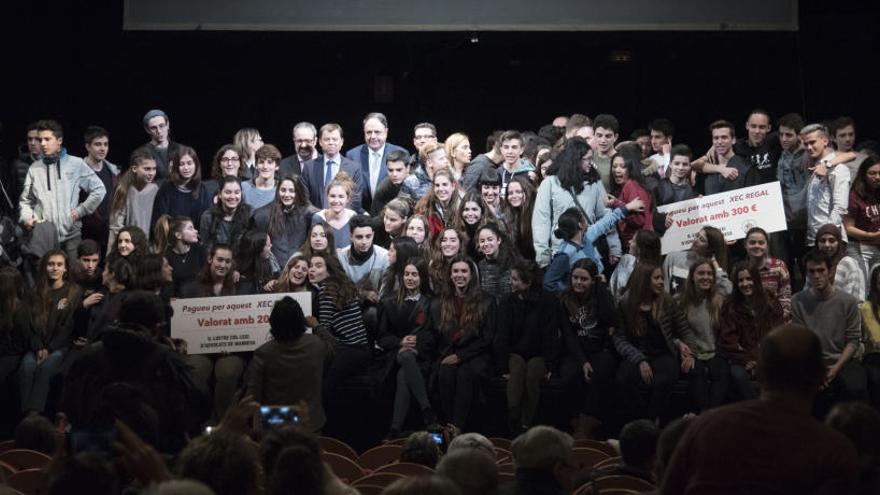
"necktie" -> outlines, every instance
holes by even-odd
[[[335,162],[332,160],[327,160],[325,168],[324,187],[325,191],[330,182],[332,181],[333,177],[332,169]],[[326,207],[326,195],[324,195],[324,201]]]
[[[370,156],[370,190],[375,191],[377,184],[380,171],[379,169],[381,164],[378,152],[374,151],[371,151]]]

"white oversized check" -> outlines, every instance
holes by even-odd
[[[174,313],[171,320],[171,337],[186,340],[189,354],[204,354],[226,352],[241,352],[252,351],[267,341],[271,340],[269,318],[274,303],[286,296],[290,296],[299,303],[305,316],[312,315],[311,292],[300,292],[296,293],[274,293],[253,295],[178,299],[170,301]]]
[[[662,237],[662,254],[689,249],[696,234],[705,226],[709,225],[721,230],[726,240],[736,240],[744,238],[748,230],[753,227],[762,227],[767,233],[787,230],[781,190],[779,182],[769,183],[711,195],[661,206],[656,209],[663,215],[671,213],[673,222]]]

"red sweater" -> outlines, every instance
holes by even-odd
[[[631,201],[637,198],[641,199],[645,206],[644,212],[628,214],[625,219],[618,222],[618,229],[621,245],[626,253],[628,252],[629,242],[634,236],[636,232],[643,229],[648,230],[653,230],[653,216],[651,206],[651,194],[641,186],[635,180],[629,180],[623,185],[614,207],[624,206]]]

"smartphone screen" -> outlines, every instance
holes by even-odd
[[[291,425],[295,425],[299,423],[299,417],[296,408],[289,406],[261,406],[258,413],[259,417],[259,425],[264,429],[278,428],[284,426]]]
[[[117,432],[115,428],[109,428],[104,430],[98,430],[92,431],[88,430],[72,431],[69,436],[69,451],[71,455],[83,452],[90,452],[104,454],[109,456],[113,454],[112,445],[117,440]]]

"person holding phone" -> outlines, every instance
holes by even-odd
[[[320,431],[326,422],[322,398],[323,370],[332,353],[331,337],[322,333],[319,327],[314,334],[305,334],[306,326],[304,314],[298,302],[288,296],[275,303],[269,318],[270,330],[273,339],[256,349],[247,372],[246,384],[247,394],[253,396],[254,400],[264,405],[296,404],[303,400],[308,406],[309,430]]]

